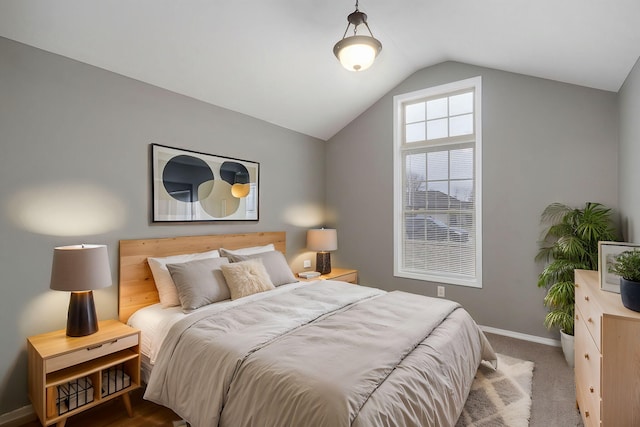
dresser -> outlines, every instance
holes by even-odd
[[[640,426],[640,313],[629,310],[622,305],[619,294],[603,291],[599,288],[599,273],[595,271],[575,270],[575,368],[576,400],[585,426],[620,427]]]

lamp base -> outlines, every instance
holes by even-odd
[[[66,335],[72,337],[80,337],[90,335],[98,331],[98,324],[92,290],[85,292],[71,292],[67,322]]]
[[[316,271],[322,274],[327,274],[331,272],[331,265],[330,252],[318,252],[316,258]]]

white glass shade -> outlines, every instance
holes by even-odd
[[[380,42],[375,38],[368,36],[351,36],[340,40],[334,47],[334,53],[344,67],[351,71],[363,71],[370,67],[379,53],[382,47]]]
[[[307,249],[314,251],[333,251],[338,249],[337,241],[337,233],[335,229],[312,229],[307,231]]]
[[[51,276],[50,288],[54,290],[75,292],[92,290],[107,287],[112,285],[112,279],[107,249],[106,245],[74,245],[72,246],[55,247],[54,252]]]

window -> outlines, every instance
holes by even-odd
[[[480,123],[481,77],[470,79],[401,95],[394,97],[394,274],[402,277],[476,287],[481,287],[481,128]]]

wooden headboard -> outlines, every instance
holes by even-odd
[[[147,257],[162,257],[190,253],[203,252],[221,248],[234,249],[253,246],[260,246],[273,243],[276,249],[284,253],[286,249],[286,232],[260,232],[254,233],[180,237],[137,240],[121,240],[119,246],[119,293],[118,306],[119,320],[125,323],[136,310],[160,301],[152,274],[147,262]]]

